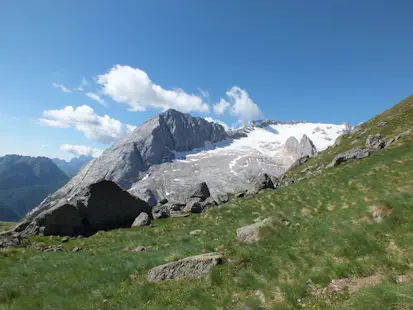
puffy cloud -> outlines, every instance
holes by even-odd
[[[231,115],[237,117],[241,123],[260,118],[262,114],[258,106],[249,96],[246,90],[241,88],[236,85],[226,92],[229,102],[223,99],[220,100],[220,102],[214,105],[214,112],[218,115],[222,115],[227,109]]]
[[[213,119],[212,117],[205,117],[204,119],[208,121],[208,122],[212,122],[217,123],[223,126],[225,130],[229,130],[230,128],[226,123],[220,120]]]
[[[89,92],[85,94],[87,95],[86,96],[90,98],[95,101],[96,101],[105,106],[107,106],[104,100],[104,99],[101,98],[98,94],[90,92]]]
[[[220,115],[224,114],[229,106],[230,106],[230,103],[227,101],[221,98],[219,103],[217,103],[213,106],[213,110],[215,114],[219,116]]]
[[[67,89],[64,85],[55,83],[54,81],[52,84],[52,85],[54,88],[58,88],[59,89],[63,92],[67,93],[71,93],[71,90]]]
[[[76,156],[77,157],[83,155],[87,156],[98,157],[102,154],[103,150],[89,147],[84,145],[78,145],[64,144],[60,146],[60,150],[66,151]]]
[[[149,108],[156,108],[164,110],[171,108],[184,112],[201,112],[205,113],[209,112],[209,108],[208,104],[204,103],[202,97],[192,94],[188,94],[182,89],[167,90],[152,82],[148,75],[143,71],[137,68],[133,68],[129,66],[117,65],[110,69],[107,73],[97,77],[97,83],[102,85],[102,93],[110,97],[115,101],[119,103],[123,103],[129,106],[130,111],[143,111]]]
[[[72,126],[77,130],[83,132],[86,137],[92,140],[95,140],[104,143],[109,143],[113,142],[126,133],[131,131],[133,126],[123,124],[119,121],[107,115],[101,116],[97,115],[91,107],[84,105],[75,109],[71,106],[66,106],[65,108],[58,110],[45,110],[43,113],[44,118],[39,119],[40,123],[48,126],[60,128],[68,128]]]

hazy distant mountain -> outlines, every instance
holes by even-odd
[[[64,172],[69,176],[71,176],[76,175],[82,166],[94,158],[91,156],[80,155],[82,156],[76,157],[74,158],[69,161],[61,160],[63,159],[54,158],[52,159],[55,164]]]
[[[17,221],[19,218],[16,213],[14,213],[11,209],[0,202],[0,221]]]
[[[0,202],[20,218],[37,205],[45,198],[67,182],[69,178],[66,174],[61,171],[51,159],[44,157],[34,157],[14,155],[7,155],[0,158]],[[11,220],[5,217],[1,213],[0,220]]]

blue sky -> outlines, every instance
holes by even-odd
[[[82,152],[95,153],[107,147],[119,136],[166,108],[174,107],[192,114],[221,120],[230,125],[238,124],[257,117],[272,119],[357,124],[388,108],[412,93],[413,43],[413,28],[411,23],[412,1],[352,1],[348,0],[322,1],[205,1],[201,0],[159,1],[51,1],[9,1],[0,3],[0,130],[1,134],[0,155],[11,153],[67,158]]]

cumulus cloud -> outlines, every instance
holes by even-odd
[[[205,117],[204,119],[208,121],[208,122],[212,122],[217,123],[223,126],[225,130],[229,130],[230,128],[226,123],[220,120],[213,119],[212,117]]]
[[[226,92],[229,102],[226,100],[221,98],[220,102],[214,105],[214,114],[220,115],[224,113],[228,110],[231,115],[238,118],[239,122],[242,123],[248,122],[248,121],[260,118],[262,114],[258,106],[249,96],[246,90],[241,88],[236,85]]]
[[[60,150],[66,151],[78,157],[82,155],[95,157],[95,158],[100,156],[102,154],[103,150],[95,148],[93,148],[83,145],[78,145],[64,144],[60,146]]]
[[[227,101],[221,98],[219,103],[217,103],[213,106],[213,110],[215,114],[219,116],[225,113],[227,109],[230,105],[231,104]]]
[[[72,126],[77,130],[84,133],[87,138],[107,144],[113,142],[126,133],[131,131],[133,126],[123,124],[119,121],[107,115],[101,116],[97,115],[92,108],[86,105],[83,105],[75,109],[71,106],[66,106],[65,108],[58,110],[45,110],[43,113],[44,118],[39,119],[39,122],[44,125],[59,128],[68,128]]]
[[[64,85],[55,83],[54,81],[52,84],[52,85],[54,88],[58,88],[59,89],[63,92],[67,93],[71,93],[71,90],[67,89]]]
[[[101,92],[119,103],[123,103],[128,105],[130,111],[143,111],[149,108],[155,108],[165,110],[172,108],[184,112],[196,112],[209,113],[209,107],[200,96],[186,93],[183,89],[177,89],[167,90],[152,82],[148,75],[140,69],[122,65],[115,65],[108,72],[97,77],[97,83],[102,85]]]
[[[86,96],[92,99],[93,100],[98,102],[104,106],[107,106],[104,100],[104,99],[101,98],[98,94],[90,92],[89,92],[85,94],[87,95]]]

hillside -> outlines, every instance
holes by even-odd
[[[37,205],[43,200],[66,182],[68,178],[49,158],[41,157],[33,157],[14,155],[7,155],[0,158],[0,202],[4,203],[13,212],[20,218]],[[6,218],[0,217],[0,220],[7,220]]]
[[[0,303],[7,309],[43,309],[47,308],[68,309],[350,309],[412,309],[413,273],[413,246],[411,241],[413,226],[413,131],[413,95],[389,110],[368,121],[351,133],[344,135],[340,142],[286,174],[297,182],[274,190],[265,190],[255,196],[236,199],[200,214],[192,214],[188,217],[155,220],[152,226],[99,232],[88,238],[74,238],[63,244],[60,237],[31,236],[19,247],[0,251]],[[225,255],[222,264],[214,267],[209,275],[201,278],[149,283],[145,275],[153,267],[190,256],[209,252],[221,252]],[[324,168],[339,154],[356,147],[364,147],[368,135],[380,133],[384,141],[401,136],[385,148],[373,152],[368,158],[347,161],[331,168]],[[263,219],[270,219],[270,224],[260,230],[260,240],[249,244],[237,241],[236,229]],[[63,251],[43,252],[47,246],[56,247],[60,244]],[[146,247],[141,252],[131,251],[138,246]]]

